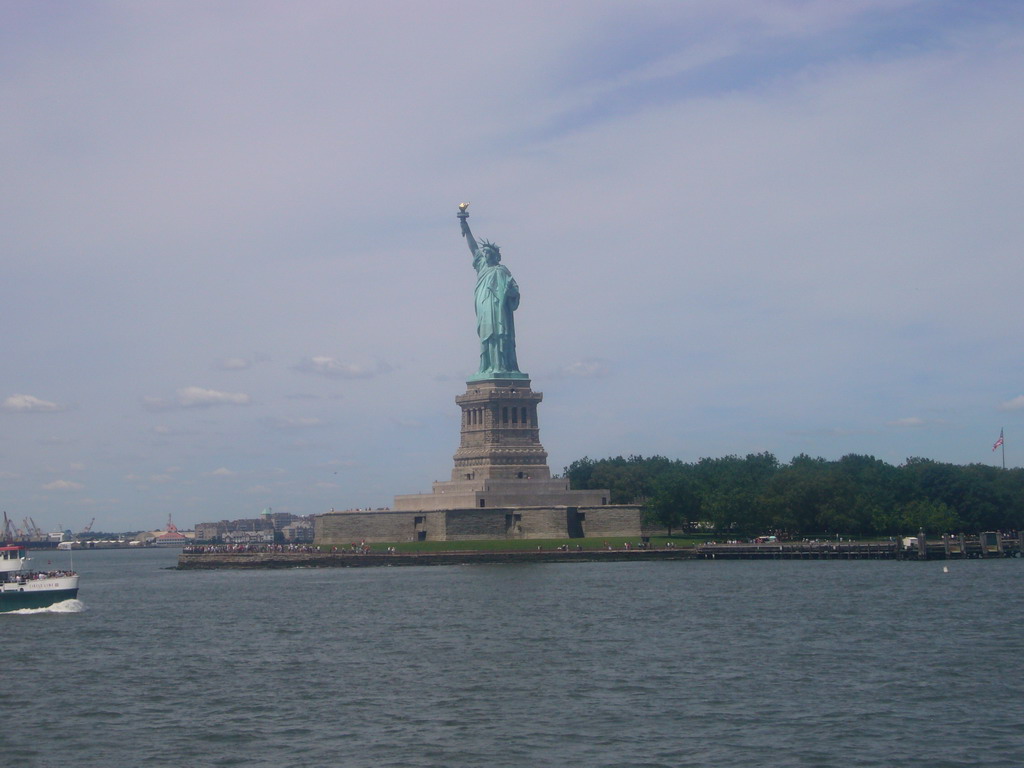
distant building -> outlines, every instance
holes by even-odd
[[[314,539],[314,524],[312,520],[306,519],[301,519],[284,526],[281,530],[285,541],[291,543],[312,543]]]
[[[154,546],[165,547],[182,547],[191,542],[190,538],[177,531],[168,531],[156,536],[152,542]]]
[[[308,538],[289,538],[289,535],[305,537],[305,533],[286,533],[286,529],[291,525],[301,524],[312,529],[313,524],[312,519],[287,513],[274,513],[268,507],[258,518],[250,518],[199,523],[195,527],[195,536],[197,541],[212,543],[265,543],[312,540],[312,533]]]
[[[154,546],[165,547],[182,547],[191,542],[193,537],[186,536],[179,531],[173,521],[169,514],[166,532],[162,531],[154,532],[154,536],[151,541]]]
[[[203,541],[207,542],[217,540],[225,530],[221,529],[221,523],[200,523],[195,526],[195,537],[197,541]]]
[[[274,531],[267,529],[255,531],[241,531],[227,532],[221,537],[220,541],[227,544],[269,544],[274,543]]]

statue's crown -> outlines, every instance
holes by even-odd
[[[487,240],[481,240],[478,245],[479,250],[490,249],[495,253],[496,259],[500,261],[501,255],[499,247],[495,244]]]

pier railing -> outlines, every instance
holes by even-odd
[[[960,535],[931,540],[920,537],[905,546],[902,539],[877,542],[843,541],[815,541],[756,543],[751,542],[709,543],[695,547],[696,557],[708,559],[862,559],[929,560],[1004,557],[1020,557],[1024,547],[1024,533],[1012,538],[991,532],[975,537]]]

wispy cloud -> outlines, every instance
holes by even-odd
[[[338,379],[356,379],[371,378],[383,374],[389,373],[393,368],[384,361],[375,361],[367,363],[344,363],[333,357],[320,355],[303,359],[294,366],[294,370],[302,373]]]
[[[53,481],[42,486],[42,490],[53,491],[71,491],[83,489],[85,486],[81,483],[74,481],[70,481],[61,479]]]
[[[255,353],[248,355],[240,355],[224,357],[217,361],[216,367],[221,370],[228,371],[239,371],[251,369],[258,364],[267,362],[270,358],[268,355],[261,353]]]
[[[391,418],[391,422],[397,426],[404,429],[421,429],[425,426],[422,421],[415,419]]]
[[[906,428],[915,428],[924,426],[927,422],[923,419],[919,417],[905,417],[886,423],[890,426]]]
[[[194,386],[177,389],[176,398],[170,399],[151,397],[144,397],[143,402],[145,407],[151,410],[165,410],[179,408],[202,408],[223,405],[247,405],[252,401],[247,393],[238,393],[226,392]]]
[[[12,412],[31,413],[58,412],[66,409],[59,404],[41,399],[31,395],[23,394],[14,394],[5,399],[2,405],[3,410]]]
[[[1012,399],[1004,402],[999,405],[999,410],[1006,411],[1011,411],[1024,409],[1024,395],[1020,395]]]
[[[284,430],[293,430],[310,428],[324,426],[326,421],[317,417],[293,417],[287,418],[273,419],[269,421],[270,426],[275,429]]]
[[[610,365],[608,361],[597,358],[585,358],[571,363],[563,367],[559,372],[562,376],[581,378],[598,378],[606,376],[610,371]]]

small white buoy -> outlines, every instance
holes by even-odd
[[[943,573],[949,573],[949,570],[948,566],[943,566]]]

